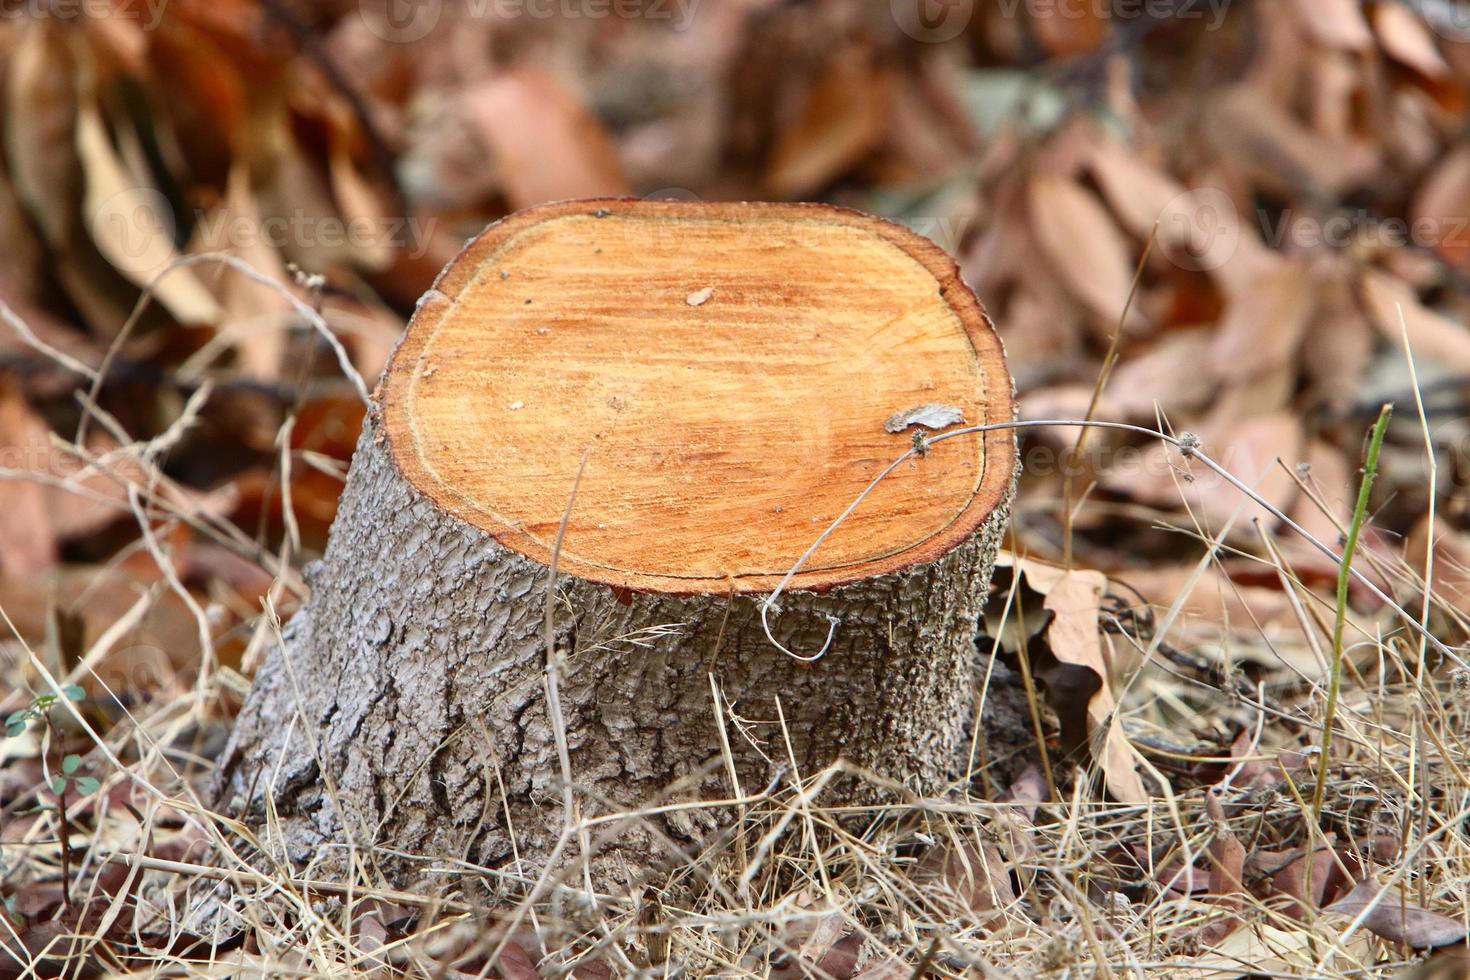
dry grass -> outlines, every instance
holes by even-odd
[[[832,806],[824,789],[837,777],[882,781],[838,768],[807,774],[788,766],[770,787],[740,787],[730,799],[584,817],[566,827],[569,853],[629,822],[690,805],[726,809],[734,829],[700,855],[675,855],[665,878],[630,896],[593,894],[575,862],[556,878],[528,869],[484,869],[462,861],[422,860],[427,887],[412,895],[386,886],[374,867],[393,852],[356,851],[357,880],[331,883],[269,860],[245,825],[206,806],[212,761],[248,680],[213,657],[215,610],[170,573],[168,529],[179,522],[274,576],[268,606],[241,621],[252,661],[279,630],[274,610],[303,594],[289,545],[274,555],[179,492],[156,466],[160,446],[115,436],[126,449],[85,463],[124,485],[147,551],[165,572],[162,587],[140,590],[133,610],[84,650],[69,650],[61,631],[38,649],[11,635],[0,647],[4,714],[51,695],[23,732],[0,743],[0,868],[8,911],[0,919],[0,976],[90,975],[345,976],[781,975],[788,976],[1361,976],[1386,974],[1420,955],[1409,945],[1443,945],[1446,928],[1464,934],[1470,864],[1469,676],[1403,623],[1361,616],[1345,621],[1344,668],[1324,783],[1315,785],[1333,657],[1333,596],[1308,589],[1280,540],[1262,531],[1254,558],[1292,600],[1294,630],[1184,614],[1186,594],[1169,609],[1140,607],[1120,588],[1101,611],[1124,726],[1153,797],[1146,805],[1106,802],[1097,769],[1086,759],[1051,758],[1047,780],[1030,771],[998,797],[982,772],[941,797],[870,808]],[[106,690],[99,672],[120,636],[168,594],[182,601],[197,623],[202,662],[148,690]],[[1365,560],[1376,580],[1445,638],[1466,635],[1466,614],[1432,597],[1413,568],[1378,549]],[[1374,878],[1410,903],[1324,912],[1357,881]],[[1235,546],[1225,528],[1179,527],[1200,542],[1202,572]],[[711,689],[728,739],[743,725]],[[59,796],[48,787],[66,764],[72,781]],[[101,781],[96,793],[80,794],[80,775]],[[87,685],[85,701],[67,695],[74,684]]]

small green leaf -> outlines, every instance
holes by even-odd
[[[6,725],[14,725],[18,723],[24,723],[27,716],[27,710],[23,709],[15,712],[6,717]]]
[[[96,778],[89,776],[80,776],[75,781],[75,785],[78,792],[83,795],[90,795],[97,792],[100,787],[100,783]]]
[[[79,685],[70,685],[63,689],[63,692],[69,700],[76,702],[80,702],[86,699],[86,692],[84,688]]]
[[[73,775],[81,765],[82,761],[81,756],[76,754],[71,754],[64,757],[62,764],[62,772],[67,775]]]
[[[20,736],[26,730],[26,724],[23,722],[17,722],[7,726],[6,732],[8,737],[14,738]]]
[[[66,777],[62,776],[58,776],[52,779],[50,786],[52,792],[59,796],[65,791],[68,781]]]

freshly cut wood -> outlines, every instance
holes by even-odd
[[[925,239],[879,219],[826,206],[605,201],[557,204],[512,215],[472,242],[423,299],[383,379],[358,447],[324,559],[307,570],[313,593],[259,671],[220,769],[219,804],[259,828],[272,847],[297,861],[347,860],[337,843],[496,865],[545,863],[570,821],[683,800],[761,793],[773,780],[812,775],[840,757],[918,792],[936,792],[962,773],[973,717],[974,635],[1016,475],[1015,438],[1006,429],[937,443],[883,481],[795,574],[770,619],[776,640],[798,654],[816,653],[837,619],[830,651],[805,664],[776,648],[762,630],[761,604],[808,547],[928,425],[993,423],[1013,418],[1012,388],[996,334],[950,258]],[[597,826],[588,857],[603,880],[674,857],[734,809],[686,808]],[[380,852],[375,863],[409,877],[414,865]],[[826,799],[872,795],[851,779]],[[580,855],[584,842],[572,834],[560,855]]]

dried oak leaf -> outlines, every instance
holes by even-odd
[[[1465,922],[1410,904],[1397,887],[1385,889],[1374,880],[1368,879],[1357,885],[1349,894],[1326,908],[1326,912],[1357,918],[1363,915],[1363,925],[1379,937],[1417,949],[1435,949],[1465,942],[1467,937]]]
[[[1120,802],[1139,803],[1150,799],[1134,766],[1134,756],[1116,716],[1117,701],[1111,688],[1109,666],[1104,654],[1099,622],[1101,603],[1108,579],[1101,572],[1077,569],[1066,570],[1027,560],[1021,567],[1030,587],[1044,594],[1043,609],[1052,617],[1044,632],[1045,649],[1056,662],[1038,667],[1038,675],[1045,675],[1050,700],[1066,728],[1075,726],[1074,718],[1081,717],[1094,759],[1102,770],[1108,791]]]

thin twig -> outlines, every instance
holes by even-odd
[[[96,370],[41,340],[12,308],[0,298],[0,320],[4,320],[18,335],[24,343],[62,366],[91,380],[97,377]]]
[[[1188,432],[1176,437],[1139,425],[1111,421],[1053,419],[1015,421],[960,428],[929,436],[921,444],[926,455],[932,445],[954,438],[995,431],[1050,427],[1087,427],[1128,432],[1156,438],[1178,450],[1185,459],[1196,459],[1238,491],[1244,494],[1346,571],[1380,601],[1399,615],[1406,625],[1458,666],[1470,669],[1470,664],[1431,632],[1367,576],[1350,567],[1343,557],[1201,450],[1198,437]],[[828,614],[830,626],[826,640],[818,652],[811,655],[797,654],[779,643],[772,634],[767,615],[773,607],[779,612],[778,599],[811,556],[898,465],[921,454],[917,446],[907,451],[881,472],[816,540],[785,575],[776,588],[760,605],[760,616],[767,640],[784,654],[804,662],[819,660],[830,647],[840,620]]]

